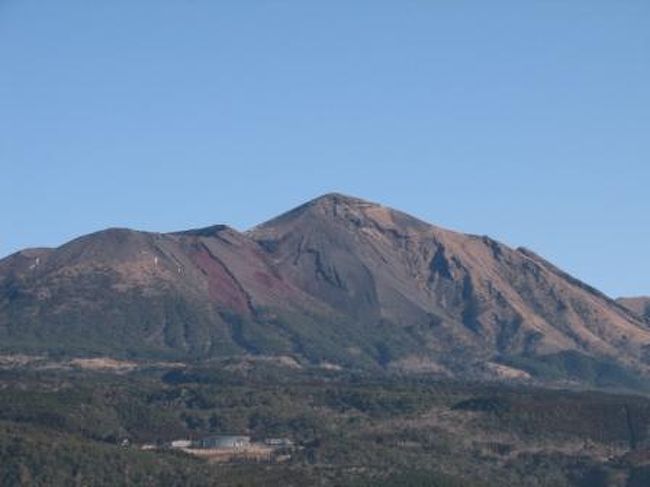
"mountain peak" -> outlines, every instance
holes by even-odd
[[[274,233],[280,227],[304,219],[314,222],[322,219],[342,221],[353,221],[359,223],[367,218],[367,211],[386,213],[393,211],[376,203],[359,198],[335,192],[324,194],[313,199],[249,230],[247,234],[259,237],[261,232],[265,233],[270,230]]]
[[[380,205],[357,197],[335,192],[330,192],[315,198],[306,203],[307,206],[328,206],[335,205],[358,206],[380,206]]]

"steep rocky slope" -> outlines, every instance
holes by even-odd
[[[643,349],[650,337],[647,325],[604,295],[564,273],[530,251],[523,249],[514,250],[487,237],[472,236],[437,228],[403,213],[357,199],[336,195],[328,195],[281,216],[249,232],[273,257],[277,269],[284,278],[296,283],[312,295],[362,322],[412,330],[433,354],[445,355],[457,348],[487,357],[497,354],[546,354],[570,350],[634,361],[643,357]]]
[[[637,371],[645,372],[650,328],[643,318],[525,249],[514,249],[486,237],[467,235],[435,227],[403,213],[367,201],[330,193],[244,233],[222,226],[184,232],[160,234],[113,229],[82,237],[56,249],[26,250],[0,261],[0,338],[3,349],[17,351],[53,351],[203,358],[245,355],[290,355],[299,361],[347,366],[377,366],[452,375],[471,369],[487,375],[525,378],[528,373],[513,366],[512,357],[553,357],[571,353],[615,363]]]

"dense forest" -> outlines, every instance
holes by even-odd
[[[7,485],[378,485],[489,486],[493,485],[562,486],[642,486],[650,481],[650,399],[640,396],[580,390],[540,389],[524,386],[434,380],[415,376],[374,376],[369,374],[290,368],[267,364],[224,364],[217,366],[172,366],[164,364],[118,371],[90,370],[77,367],[39,366],[5,367],[0,373],[0,484]],[[218,434],[247,434],[252,438],[287,437],[296,445],[283,462],[210,462],[163,446],[178,438],[198,438]]]

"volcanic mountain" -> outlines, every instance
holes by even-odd
[[[76,239],[56,249],[29,249],[0,260],[0,348],[14,352],[51,352],[187,359],[269,356],[290,356],[299,363],[399,369],[453,375],[473,370],[489,375],[522,377],[537,370],[520,364],[549,363],[549,358],[589,360],[643,373],[647,370],[650,327],[642,317],[524,248],[514,249],[484,236],[468,235],[438,228],[401,212],[352,197],[329,193],[243,233],[225,226],[162,234],[113,228]]]

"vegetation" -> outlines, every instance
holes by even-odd
[[[211,367],[141,369],[125,374],[54,368],[0,370],[0,485],[330,485],[479,486],[502,485],[605,486],[620,478],[625,486],[647,485],[650,468],[644,465],[650,457],[650,398],[585,391],[549,390],[501,385],[435,381],[424,378],[386,377],[330,371],[222,363]],[[274,464],[211,464],[188,455],[165,449],[142,451],[142,444],[162,445],[170,440],[231,433],[250,434],[253,438],[290,437],[298,444],[289,462]]]

